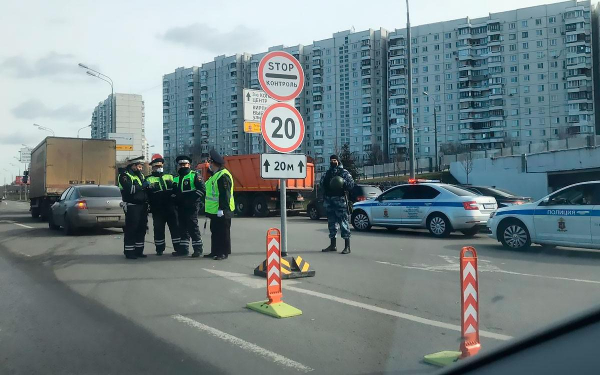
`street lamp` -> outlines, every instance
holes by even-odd
[[[439,168],[438,147],[438,142],[437,115],[437,102],[434,98],[433,100],[434,106],[434,133],[435,153],[435,161],[436,159],[435,170],[439,172]],[[423,94],[428,97],[429,97],[428,93],[424,91]]]
[[[87,125],[79,129],[78,128],[78,133],[77,138],[81,137],[80,136],[80,131],[86,128],[91,127],[91,123],[90,125]]]
[[[86,74],[91,76],[102,80],[108,83],[111,87],[111,131],[115,131],[114,126],[115,119],[114,110],[114,84],[111,78],[104,74],[98,71],[93,69],[82,63],[79,63],[78,66],[86,70]]]
[[[407,84],[408,96],[407,94],[408,102],[408,115],[409,137],[409,148],[410,170],[410,178],[413,179],[415,178],[415,161],[414,138],[414,130],[412,106],[412,72],[411,49],[411,34],[409,10],[409,2],[410,1],[406,0],[407,24],[407,65],[408,69],[407,80],[408,80]]]
[[[38,129],[47,131],[51,133],[53,137],[54,135],[55,137],[55,132],[51,129],[34,123],[33,125],[34,127],[38,127]]]

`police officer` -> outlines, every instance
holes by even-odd
[[[156,248],[156,252],[158,256],[162,255],[166,247],[165,236],[165,224],[168,225],[174,249],[178,249],[180,244],[177,211],[171,196],[173,191],[174,180],[172,175],[163,173],[164,160],[159,154],[155,154],[150,164],[152,168],[152,174],[146,177],[145,184],[153,220],[154,240]]]
[[[200,174],[190,168],[191,158],[187,156],[179,156],[175,159],[178,166],[178,174],[174,179],[174,192],[176,199],[180,233],[180,247],[171,255],[175,256],[186,256],[189,252],[189,240],[191,236],[193,252],[192,257],[199,257],[203,251],[203,244],[198,224],[199,202],[204,198],[206,190]]]
[[[209,168],[213,175],[207,180],[206,187],[205,209],[207,214],[211,220],[210,224],[211,236],[211,253],[204,256],[211,257],[216,260],[226,260],[231,252],[231,240],[230,236],[231,220],[233,216],[235,207],[233,195],[233,178],[229,171],[224,167],[226,161],[214,149],[210,151]]]
[[[354,186],[354,182],[351,175],[343,166],[337,155],[330,156],[330,167],[326,173],[321,178],[320,185],[324,193],[324,204],[327,214],[330,243],[328,247],[322,250],[324,252],[337,251],[336,244],[336,237],[337,231],[336,224],[339,224],[341,235],[345,242],[345,245],[342,254],[347,254],[351,253],[350,246],[349,211],[347,194]]]
[[[146,200],[146,193],[143,187],[144,177],[142,173],[143,161],[143,156],[128,160],[129,163],[125,169],[119,176],[118,180],[123,202],[122,205],[125,212],[124,247],[124,253],[127,259],[145,258],[144,252],[144,243],[147,226],[147,212],[148,208]]]

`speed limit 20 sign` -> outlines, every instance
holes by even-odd
[[[276,103],[269,107],[263,115],[261,122],[261,131],[266,142],[273,150],[283,153],[288,153],[292,152],[298,148],[303,140],[305,132],[305,126],[301,115],[297,109],[286,103]]]

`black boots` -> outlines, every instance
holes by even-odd
[[[345,246],[341,254],[347,254],[351,253],[350,244],[350,240],[351,239],[348,238],[344,239],[345,245]]]
[[[322,252],[337,251],[336,244],[336,240],[335,238],[331,238],[329,247],[322,249]]]
[[[137,259],[137,257],[135,253],[135,251],[124,251],[124,256],[125,254],[126,259]]]

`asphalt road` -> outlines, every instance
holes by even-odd
[[[376,230],[366,233],[353,232],[351,256],[319,251],[328,244],[326,223],[301,217],[289,218],[289,253],[303,256],[317,272],[315,277],[284,282],[284,301],[304,311],[300,317],[276,319],[245,309],[246,303],[265,299],[265,280],[251,275],[254,268],[265,259],[265,237],[268,227],[279,227],[279,218],[234,219],[232,227],[233,254],[227,261],[153,256],[152,235],[146,236],[148,258],[128,262],[122,255],[122,232],[118,230],[87,231],[72,238],[48,229],[46,224],[29,218],[24,204],[11,202],[0,207],[0,305],[1,373],[165,373],[231,373],[283,373],[356,374],[395,372],[407,374],[433,373],[436,369],[422,362],[423,355],[443,350],[459,350],[460,300],[458,257],[461,246],[474,245],[479,255],[480,321],[482,352],[597,304],[600,296],[600,252],[575,249],[546,250],[536,246],[525,252],[508,251],[484,235],[469,239],[459,234],[443,240],[432,239],[425,231],[400,230],[395,232]],[[204,236],[206,249],[211,244],[208,230]]]

